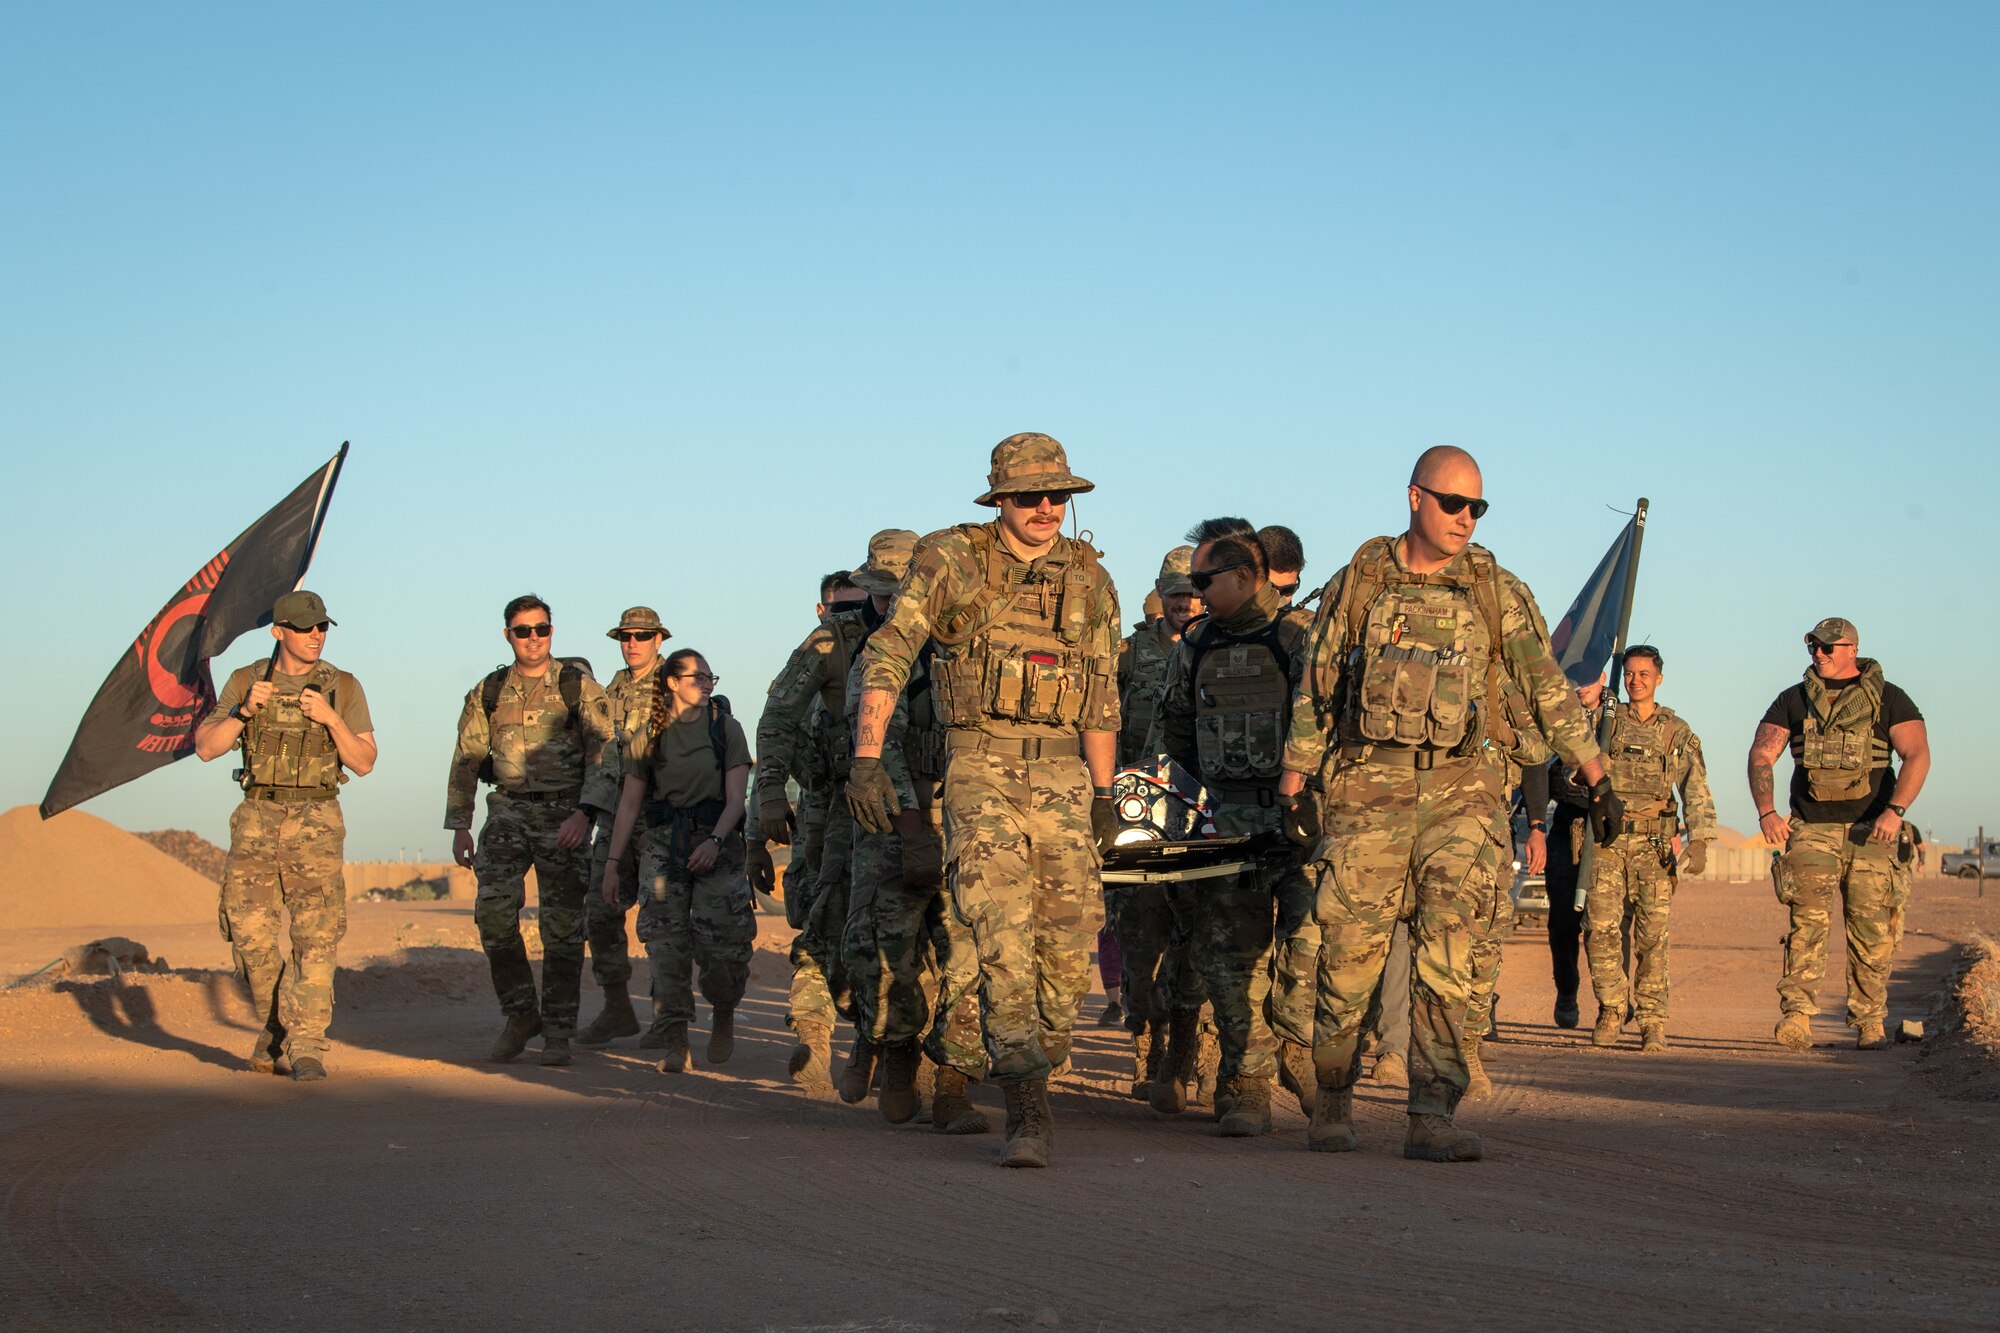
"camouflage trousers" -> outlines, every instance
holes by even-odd
[[[570,805],[520,801],[497,790],[488,794],[486,822],[480,831],[474,865],[478,888],[473,913],[501,1009],[508,1014],[537,1012],[536,985],[518,922],[525,903],[525,875],[531,867],[537,876],[539,902],[538,925],[543,954],[539,1011],[545,1036],[566,1038],[575,1034],[584,957],[584,902],[589,865],[588,848],[564,849],[557,846],[558,828],[573,811]]]
[[[712,867],[696,875],[679,862],[686,850],[671,848],[672,828],[668,826],[648,829],[639,856],[640,895],[637,930],[649,960],[654,1025],[692,1021],[694,1015],[693,978],[698,965],[702,995],[714,1009],[728,1009],[740,1002],[747,986],[756,933],[755,905],[744,869],[744,842],[740,830],[723,839]]]
[[[1592,877],[1587,891],[1585,948],[1592,986],[1600,1010],[1615,1012],[1622,1023],[1628,1002],[1626,959],[1628,937],[1632,962],[1630,1000],[1642,1025],[1667,1021],[1669,994],[1669,917],[1676,881],[1670,854],[1651,836],[1624,832],[1609,846],[1599,846],[1594,850]]]
[[[221,886],[219,922],[250,992],[251,1007],[272,1039],[281,1039],[286,1058],[324,1058],[329,1045],[326,1035],[333,1008],[337,947],[346,930],[343,866],[344,818],[337,799],[305,802],[242,801],[232,815],[230,849]],[[289,915],[290,954],[279,952],[280,905]]]
[[[943,799],[947,871],[954,912],[972,934],[981,971],[979,989],[984,1038],[993,1081],[1004,1083],[1041,1079],[1069,1056],[1073,1020],[1089,986],[1089,953],[1102,917],[1101,860],[1090,831],[1091,782],[1074,741],[1049,743],[1038,759],[974,748],[953,748],[947,765]]]
[[[1410,998],[1412,967],[1412,945],[1408,921],[1398,919],[1390,940],[1375,1016],[1363,1034],[1363,1049],[1366,1054],[1376,1056],[1392,1051],[1406,1056],[1410,1046]]]
[[[1413,944],[1409,1112],[1451,1114],[1470,1080],[1461,1049],[1473,987],[1473,945],[1493,930],[1502,894],[1498,877],[1504,853],[1496,831],[1504,822],[1504,774],[1491,764],[1468,758],[1423,771],[1380,763],[1349,764],[1336,771],[1325,794],[1325,833],[1312,862],[1318,890],[1316,910],[1323,933],[1313,1045],[1321,1085],[1350,1088],[1359,1075],[1361,1032],[1376,1019],[1390,940],[1398,919],[1409,920]]]
[[[1290,844],[1282,838],[1277,807],[1225,800],[1215,807],[1213,819],[1219,837],[1252,837],[1253,867],[1235,875],[1201,882],[1194,896],[1197,906],[1193,959],[1213,1008],[1220,1055],[1218,1079],[1274,1077],[1278,1039],[1311,1047],[1321,932],[1314,917],[1316,892]]]
[[[841,941],[848,913],[855,826],[844,799],[837,794],[827,808],[818,868],[801,929],[789,950],[792,968],[787,1021],[795,1030],[801,1022],[821,1024],[832,1029],[840,1016],[852,1014],[852,998],[842,959]]]
[[[1169,886],[1157,884],[1112,885],[1107,898],[1122,960],[1124,1027],[1135,1035],[1169,1030],[1174,1012],[1200,1010],[1206,997],[1194,964],[1192,923],[1197,912],[1192,890],[1184,913],[1176,914]]]
[[[1464,1030],[1466,1037],[1483,1039],[1491,1035],[1505,940],[1514,931],[1515,909],[1509,888],[1501,887],[1490,926],[1477,937],[1472,950],[1473,982],[1469,997]],[[1499,875],[1504,881],[1508,872],[1504,865]]]
[[[1772,866],[1776,893],[1791,915],[1784,943],[1784,972],[1778,988],[1783,1013],[1818,1014],[1817,992],[1825,971],[1832,916],[1837,909],[1844,918],[1847,968],[1847,1020],[1850,1026],[1886,1020],[1887,989],[1909,876],[1897,862],[1895,845],[1869,842],[1870,825],[1808,823],[1793,817],[1789,844]]]
[[[627,988],[632,974],[626,914],[637,904],[639,889],[639,852],[646,832],[643,818],[636,824],[620,866],[618,905],[614,906],[603,901],[601,887],[609,853],[612,819],[608,816],[599,820],[592,846],[585,907],[585,928],[593,978],[603,990]]]
[[[857,1029],[879,1045],[919,1040],[934,1063],[954,1068],[976,1081],[984,1077],[987,1057],[981,1039],[977,992],[978,964],[970,930],[948,910],[942,884],[915,886],[904,883],[902,836],[895,832],[871,833],[857,829],[853,848],[850,901],[842,948]],[[924,811],[933,838],[939,836],[935,809]]]
[[[795,931],[803,928],[809,913],[818,875],[825,837],[829,795],[825,788],[802,788],[795,810],[796,823],[791,851],[785,874],[784,903],[788,923]]]

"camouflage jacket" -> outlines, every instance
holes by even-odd
[[[579,802],[605,812],[615,809],[619,797],[617,745],[610,706],[601,687],[586,675],[581,682],[576,726],[566,725],[568,712],[557,685],[559,664],[553,663],[541,677],[524,677],[510,668],[501,687],[490,725],[482,700],[483,680],[468,691],[458,726],[457,741],[449,775],[444,828],[471,829],[480,767],[490,755],[498,788],[504,791],[546,792],[581,787]]]
[[[1305,675],[1293,703],[1284,768],[1307,775],[1319,772],[1331,746],[1370,744],[1359,731],[1353,676],[1368,669],[1375,658],[1419,651],[1400,643],[1400,627],[1382,643],[1359,642],[1351,625],[1369,622],[1387,598],[1399,598],[1421,626],[1453,625],[1454,642],[1431,659],[1469,671],[1468,697],[1456,701],[1461,710],[1476,710],[1476,726],[1492,730],[1507,723],[1537,731],[1566,763],[1577,768],[1600,755],[1582,706],[1555,662],[1543,619],[1527,586],[1510,572],[1493,564],[1491,592],[1476,594],[1474,559],[1492,560],[1482,547],[1470,546],[1441,570],[1424,577],[1408,572],[1396,538],[1379,538],[1363,547],[1356,558],[1385,542],[1389,553],[1384,583],[1365,606],[1343,607],[1342,591],[1355,563],[1345,566],[1326,584],[1313,623]],[[1508,719],[1488,719],[1486,675],[1492,657],[1488,616],[1476,608],[1477,595],[1497,597],[1502,639],[1499,656],[1508,704],[1518,715]]]
[[[1116,758],[1120,768],[1150,760],[1157,751],[1148,748],[1156,736],[1160,702],[1167,685],[1167,674],[1178,640],[1169,634],[1163,620],[1153,620],[1140,626],[1118,644],[1117,678],[1121,712],[1121,725]]]
[[[762,792],[782,791],[788,777],[800,777],[802,787],[807,785],[805,769],[819,767],[802,763],[799,747],[807,743],[807,726],[817,704],[835,719],[843,714],[847,670],[864,629],[859,603],[851,610],[830,611],[794,651],[770,685],[756,733],[757,764],[756,785]]]
[[[978,527],[963,525],[930,534],[921,541],[881,627],[872,632],[862,658],[862,688],[901,694],[928,639],[938,640],[930,672],[941,715],[948,725],[1002,737],[1041,738],[1087,731],[1116,733],[1121,722],[1115,675],[1120,619],[1115,587],[1091,548],[1064,536],[1032,563],[1018,558],[1005,547],[997,521]],[[951,628],[969,616],[976,626],[960,638]],[[1007,591],[987,600],[996,585]]]
[[[629,667],[619,668],[605,690],[616,742],[613,748],[612,775],[614,783],[622,782],[623,775],[632,770],[629,758],[639,750],[651,728],[651,717],[661,678],[662,662],[658,659],[643,680],[635,680]]]
[[[1632,705],[1621,705],[1614,710],[1613,727],[1605,760],[1614,790],[1624,804],[1628,821],[1673,816],[1675,791],[1679,793],[1680,812],[1690,840],[1702,841],[1715,838],[1717,820],[1699,739],[1685,721],[1664,705],[1656,707],[1652,717],[1641,721]]]

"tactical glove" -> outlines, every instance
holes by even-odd
[[[774,862],[766,844],[763,840],[751,839],[746,844],[745,870],[753,889],[768,896],[774,895],[776,890],[776,872]]]
[[[1316,801],[1309,795],[1279,796],[1282,830],[1287,839],[1301,848],[1310,848],[1318,842],[1321,834],[1321,826]]]
[[[941,884],[943,873],[943,847],[937,834],[925,819],[920,833],[903,832],[901,838],[901,874],[905,889],[922,891],[936,888]]]
[[[892,781],[879,757],[859,757],[853,760],[845,788],[845,797],[850,811],[858,826],[869,833],[886,833],[892,831],[894,818],[901,805]]]
[[[1706,869],[1706,841],[1691,841],[1685,845],[1681,858],[1681,871],[1691,876],[1699,876]]]
[[[791,812],[789,802],[781,795],[759,802],[759,828],[765,840],[772,845],[787,846],[792,842],[791,823]]]
[[[1623,830],[1625,813],[1622,802],[1615,794],[1608,776],[1598,780],[1589,789],[1589,818],[1596,843],[1600,846],[1609,846]]]
[[[1115,843],[1119,830],[1114,799],[1109,795],[1094,795],[1091,803],[1090,818],[1093,839],[1100,854],[1111,848]]]

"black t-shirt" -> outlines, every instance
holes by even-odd
[[[1895,784],[1895,769],[1893,754],[1889,765],[1872,773],[1870,795],[1853,801],[1822,802],[1811,799],[1805,770],[1795,762],[1789,792],[1792,813],[1809,823],[1855,823],[1874,820],[1888,805]],[[1802,681],[1781,693],[1762,719],[1765,724],[1785,728],[1791,743],[1801,737],[1810,708]],[[1891,728],[1906,722],[1923,721],[1923,716],[1909,696],[1895,685],[1884,680],[1882,703],[1876,726],[1876,737],[1887,745]],[[1831,695],[1858,683],[1859,676],[1842,681],[1823,682]]]

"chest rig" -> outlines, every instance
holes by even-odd
[[[1099,576],[1097,552],[1085,542],[1064,539],[1051,554],[1025,564],[1002,550],[991,528],[983,525],[961,525],[954,530],[970,543],[974,559],[983,571],[983,583],[968,602],[932,633],[939,650],[932,664],[932,683],[942,721],[950,727],[974,727],[989,721],[1075,727],[1083,715],[1091,667],[1085,651],[1091,595]]]
[[[1614,788],[1631,817],[1653,817],[1672,811],[1674,771],[1685,728],[1670,710],[1661,705],[1651,720],[1642,722],[1629,707],[1621,707],[1615,712],[1612,740],[1605,756]]]
[[[1292,664],[1304,641],[1295,623],[1282,616],[1247,634],[1230,634],[1206,618],[1192,624],[1187,632],[1193,656],[1191,674],[1197,756],[1204,781],[1228,793],[1232,786],[1263,786],[1279,778],[1290,719]]]
[[[316,664],[298,692],[276,692],[246,725],[241,739],[244,759],[242,783],[245,789],[266,788],[335,793],[339,784],[346,781],[329,728],[304,717],[299,696],[305,688],[316,689],[333,703],[333,686],[341,673],[326,662]]]
[[[1789,740],[1793,761],[1805,772],[1811,798],[1821,802],[1862,800],[1870,794],[1874,773],[1890,766],[1892,751],[1880,734],[1884,679],[1878,662],[1863,659],[1861,675],[1836,692],[1828,689],[1815,670],[1806,670],[1803,685],[1807,707],[1801,731]]]

